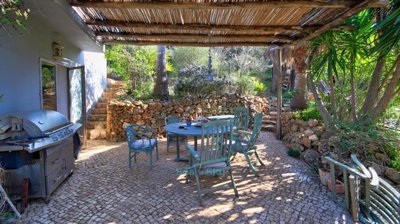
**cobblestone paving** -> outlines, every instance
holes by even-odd
[[[176,174],[176,169],[186,164],[174,162],[175,150],[172,146],[169,153],[166,152],[165,140],[160,141],[160,160],[154,163],[153,172],[149,172],[146,155],[139,156],[137,164],[130,170],[127,164],[127,147],[125,143],[118,144],[103,142],[92,142],[94,145],[83,151],[76,163],[76,170],[53,195],[50,202],[46,204],[41,200],[31,201],[28,209],[24,216],[25,223],[200,223],[343,223],[352,223],[349,214],[329,198],[326,187],[320,184],[316,175],[310,172],[306,164],[300,161],[287,156],[285,147],[270,133],[262,133],[259,138],[258,145],[261,156],[266,166],[260,168],[260,178],[253,176],[242,156],[237,156],[233,163],[234,173],[240,196],[237,200],[233,201],[233,190],[219,191],[204,197],[204,207],[199,207],[197,199],[193,193],[195,186],[191,184],[185,184],[185,178]],[[213,182],[229,181],[225,178],[209,177],[204,185],[209,185]]]

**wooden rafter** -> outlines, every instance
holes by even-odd
[[[91,20],[86,22],[87,25],[100,26],[119,27],[123,28],[144,29],[156,29],[163,30],[161,29],[178,30],[187,29],[189,30],[211,32],[209,31],[234,32],[240,31],[241,32],[256,33],[265,32],[269,33],[278,32],[300,32],[309,33],[315,31],[322,26],[283,26],[285,25],[277,26],[256,26],[234,25],[216,25],[194,24],[155,24],[139,22],[128,22],[112,20],[102,21]]]
[[[295,44],[297,45],[301,45],[310,40],[316,37],[329,30],[330,30],[339,25],[346,19],[356,14],[369,7],[370,7],[370,5],[375,3],[379,1],[380,0],[365,0],[350,9],[349,9],[332,21],[326,24],[314,32],[308,35],[303,38],[293,42],[292,43],[291,45]]]
[[[129,8],[138,9],[260,9],[283,8],[347,8],[356,5],[359,1],[355,0],[343,1],[329,1],[307,0],[279,1],[280,0],[249,2],[161,2],[157,1],[141,2],[121,2],[99,1],[90,1],[76,0],[69,3],[73,6],[95,8],[112,8],[125,9]]]
[[[180,42],[176,41],[147,41],[139,40],[141,41],[123,40],[104,40],[103,43],[106,44],[111,44],[132,45],[155,45],[176,46],[188,46],[209,47],[216,47],[237,46],[279,46],[283,44],[276,43],[266,42],[260,43],[262,42],[217,42],[205,43],[203,42],[185,41]]]
[[[125,38],[144,39],[155,39],[178,40],[187,40],[206,41],[204,42],[211,41],[221,41],[244,42],[258,42],[277,41],[281,41],[288,42],[296,40],[287,36],[275,35],[215,35],[193,34],[146,34],[124,33],[97,32],[94,34],[99,37]]]
[[[91,30],[103,43],[118,43],[143,45],[158,44],[185,46],[231,46],[244,45],[260,46],[271,45],[286,46],[296,44],[302,44],[328,30],[336,29],[347,18],[368,7],[385,7],[388,0],[262,0],[258,1],[246,0],[238,2],[209,2],[205,0],[191,1],[176,0],[158,1],[145,1],[75,0],[70,0],[70,5],[80,8],[92,8],[90,9],[75,9]],[[209,19],[209,16],[199,19],[194,19],[190,16],[196,14],[180,11],[187,9],[207,13],[222,9],[227,11],[216,12],[217,17],[221,12],[231,24],[225,24],[221,17]],[[260,13],[254,18],[247,16],[251,12],[256,12],[260,9],[264,9],[266,14],[275,16],[268,19],[267,23]],[[310,25],[300,26],[301,19],[308,12],[318,15],[317,19],[311,18],[305,23]],[[246,21],[252,18],[251,23],[260,25],[247,26],[244,21],[238,19],[246,17]],[[293,10],[299,12],[292,17],[287,13]],[[289,10],[281,10],[275,15],[273,9],[285,9]],[[125,10],[123,9],[146,9],[144,10]],[[349,29],[346,27],[339,27],[339,29]],[[172,20],[177,23],[171,24]],[[166,15],[171,16],[166,19]],[[171,20],[171,18],[181,18]]]

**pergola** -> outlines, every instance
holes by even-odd
[[[279,47],[295,45],[300,45],[330,29],[348,29],[339,26],[345,19],[369,7],[387,7],[387,0],[160,0],[69,0],[71,5],[89,34],[99,42],[105,44],[161,45],[176,46],[202,46],[206,47],[227,46],[277,46],[276,61],[279,66],[281,59]],[[280,137],[280,116],[281,110],[278,109],[277,133]],[[281,108],[281,88],[278,88],[278,108]],[[277,69],[278,87],[281,81],[282,70]]]
[[[368,7],[383,7],[387,6],[387,0],[263,0],[148,0],[71,0],[70,4],[86,26],[89,33],[101,43],[145,45],[203,46],[259,46],[274,45],[279,46],[296,45],[311,39],[332,28],[341,29],[337,27],[342,21]]]

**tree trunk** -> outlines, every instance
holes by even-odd
[[[354,73],[355,67],[354,69],[355,63],[355,52],[352,52],[351,55],[351,61],[350,76],[351,94],[351,106],[352,112],[351,110],[353,122],[355,122],[357,121],[356,108],[356,103],[355,88],[354,77]]]
[[[156,73],[156,77],[155,84],[153,92],[153,96],[163,99],[168,99],[169,95],[168,90],[168,80],[167,76],[166,59],[166,47],[164,46],[158,46],[157,49],[158,56],[157,57]]]
[[[277,72],[278,72],[276,67],[274,63],[273,71],[272,72],[271,87],[270,92],[272,93],[276,93],[277,89],[277,74],[276,76]]]
[[[307,80],[305,72],[306,68],[306,56],[307,58],[305,47],[297,47],[294,49],[295,71],[295,79],[294,86],[295,94],[291,102],[290,107],[293,109],[299,109],[301,110],[307,108],[306,92]]]
[[[332,65],[329,65],[328,68],[328,76],[330,80],[330,94],[329,94],[331,106],[332,113],[334,117],[334,119],[338,120],[339,119],[337,111],[337,108],[335,96],[335,79],[334,75],[332,71],[333,70]]]
[[[310,73],[307,78],[308,82],[308,85],[312,93],[313,93],[317,108],[318,108],[319,112],[320,112],[324,122],[327,127],[327,129],[332,129],[334,128],[331,116],[330,115],[323,103],[317,91],[315,84],[313,80],[313,77]]]
[[[380,82],[385,65],[385,61],[383,57],[381,57],[377,62],[376,66],[373,73],[367,93],[361,112],[363,116],[367,116],[370,112],[371,109],[375,107],[378,99]]]
[[[400,87],[397,87],[400,80],[400,55],[399,55],[396,60],[396,68],[394,72],[390,81],[384,91],[383,95],[375,107],[370,112],[370,122],[374,122],[378,119],[380,114],[386,110],[390,102],[395,96],[399,90],[396,88],[400,88]]]

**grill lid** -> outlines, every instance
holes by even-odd
[[[2,116],[0,116],[0,140],[9,137],[39,137],[48,135],[60,128],[67,126],[71,124],[67,118],[59,112],[48,110],[34,110],[36,111],[31,111],[15,113]]]

